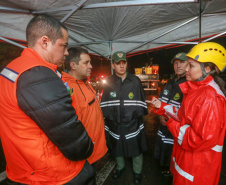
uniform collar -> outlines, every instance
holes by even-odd
[[[185,82],[186,80],[186,76],[180,77],[179,80],[175,74],[174,78],[174,82],[175,84],[179,84]]]
[[[68,80],[80,83],[86,83],[87,81],[87,79],[81,80],[77,80],[77,79],[73,77],[65,71],[62,71],[62,75],[63,75],[65,80],[67,80],[68,78]]]
[[[123,81],[128,80],[126,79],[131,80],[132,80],[132,74],[128,72],[126,72],[126,76],[124,80]],[[118,76],[114,73],[113,76],[115,79],[120,80],[122,81],[122,78]]]

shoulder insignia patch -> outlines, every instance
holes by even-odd
[[[116,92],[110,92],[110,97],[112,98],[116,97]]]
[[[169,90],[164,90],[163,94],[166,95],[170,94],[169,93]]]
[[[67,82],[65,80],[64,84],[66,87],[68,92],[70,92],[70,87],[69,87]]]
[[[174,100],[179,100],[180,98],[180,94],[178,93],[176,93],[174,97]]]
[[[74,91],[72,87],[70,90],[70,95],[71,97],[74,93]]]
[[[133,100],[134,96],[133,92],[130,92],[128,96],[131,100],[132,98]]]

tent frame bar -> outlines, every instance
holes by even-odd
[[[151,41],[151,43],[158,44],[183,44],[181,45],[188,44],[195,45],[199,43],[197,42],[163,42]],[[143,41],[114,41],[114,43],[143,43]]]
[[[85,47],[90,50],[105,58],[107,58],[98,52],[92,49],[87,46],[84,45],[84,47]],[[69,35],[69,39],[70,38],[75,41],[79,43],[79,41],[75,38],[73,36]]]
[[[143,43],[138,46],[131,49],[126,52],[126,53],[130,53],[130,52],[143,46],[161,37],[179,28],[199,18],[197,17],[199,16],[197,16],[193,18],[175,27],[169,30],[164,33],[163,33],[156,37],[150,40]]]
[[[122,7],[127,6],[125,7],[132,6],[141,6],[150,5],[167,4],[184,3],[196,3],[199,1],[197,0],[136,0],[132,1],[126,1],[112,2],[100,3],[85,5],[81,8],[84,9],[102,8],[117,7]]]
[[[225,32],[223,32],[214,36],[207,39],[202,42],[207,42],[213,39],[221,36],[225,34],[226,34],[226,30]]]
[[[33,15],[38,14],[42,14],[51,12],[62,11],[70,11],[76,8],[78,6],[67,6],[63,7],[55,8],[45,9],[32,11],[32,14],[35,14]]]
[[[197,0],[135,0],[133,1],[124,1],[114,2],[98,3],[94,4],[84,5],[80,7],[80,10],[87,9],[94,9],[103,8],[122,7],[136,6],[155,5],[167,4],[184,3],[196,3],[199,1]],[[32,14],[39,14],[51,12],[60,11],[69,11],[75,9],[76,9],[77,6],[67,6],[58,8],[53,8],[42,10],[38,10],[32,11]],[[81,4],[81,3],[82,2],[78,3]]]
[[[64,22],[70,17],[77,11],[85,4],[87,0],[83,0],[78,4],[76,5],[78,6],[74,6],[70,12],[59,22],[63,22],[62,23]]]
[[[78,6],[74,6],[74,7],[61,21],[62,23],[66,21],[68,19],[76,12],[85,4],[87,0],[83,0],[78,4],[76,5]],[[87,48],[95,53],[96,53],[101,56],[103,57],[105,57],[96,51],[92,49],[87,46],[84,46]],[[80,43],[78,40],[71,36],[69,36],[71,39],[76,40]]]
[[[97,44],[110,43],[108,42],[117,43],[143,43],[146,41],[134,41],[136,40],[130,41],[123,40],[113,41],[106,41],[102,40],[102,41],[85,42],[72,44],[70,46],[74,47],[79,46],[88,45]],[[194,45],[192,44],[196,44],[199,42],[185,42],[187,41],[183,42],[163,42],[151,41],[151,43],[160,44],[190,44]]]
[[[25,49],[26,47],[13,41],[12,41],[1,36],[0,35],[0,40],[2,40],[8,43],[12,44],[21,48]]]
[[[31,14],[31,11],[29,10],[16,8],[12,8],[1,6],[0,7],[0,11],[13,12],[22,13]]]
[[[81,45],[82,45],[88,49],[101,56],[105,58],[110,57],[112,54],[112,43],[141,43],[140,45],[129,50],[125,53],[129,53],[149,43],[162,44],[197,44],[197,42],[156,42],[155,40],[181,27],[197,19],[199,19],[199,42],[201,42],[201,17],[204,16],[213,16],[221,14],[225,15],[225,13],[213,14],[204,14],[204,7],[203,11],[201,6],[203,0],[142,0],[124,1],[112,2],[100,3],[84,5],[87,1],[88,0],[81,0],[77,5],[73,6],[66,6],[64,7],[41,10],[30,11],[30,10],[15,8],[10,8],[2,6],[0,6],[0,10],[4,11],[15,12],[30,14],[38,14],[59,11],[69,11],[69,12],[61,21],[62,23],[69,19],[69,18],[79,10],[86,9],[102,8],[119,7],[137,6],[152,5],[164,4],[185,3],[195,3],[199,2],[199,15],[175,27],[148,41],[143,42],[139,41],[128,41],[124,40],[112,41],[96,41],[84,42],[82,43],[73,37],[74,36],[69,35],[69,37],[77,43],[72,45],[76,46]],[[92,44],[102,44],[104,43],[109,43],[110,51],[110,55],[106,57],[94,50],[87,46],[87,45]],[[3,37],[0,37],[0,39],[17,46],[24,48],[26,48],[26,47]],[[213,39],[225,34],[226,32],[224,32],[219,34],[205,40],[202,42],[206,42]]]

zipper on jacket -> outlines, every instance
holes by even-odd
[[[86,98],[79,84],[77,80],[76,81],[76,82],[78,86],[80,89],[80,90],[82,93],[85,99],[86,102]]]

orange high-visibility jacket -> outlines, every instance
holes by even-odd
[[[0,75],[0,82],[1,86],[0,93],[0,135],[4,152],[7,163],[6,173],[8,178],[16,182],[32,185],[61,185],[67,183],[76,176],[83,168],[85,160],[77,161],[73,157],[75,149],[79,151],[83,144],[78,142],[86,142],[92,145],[91,139],[88,136],[83,125],[77,119],[74,109],[71,105],[71,98],[64,85],[56,73],[56,66],[45,61],[32,49],[27,48],[23,52],[20,57],[14,60],[3,69]],[[56,82],[51,88],[45,90],[43,81],[32,84],[23,89],[22,93],[18,94],[19,90],[18,88],[19,84],[24,82],[22,75],[27,71],[39,68],[43,67],[42,69],[46,70],[46,77],[42,80],[46,79],[45,84],[49,81]],[[19,106],[24,95],[27,99],[31,96],[31,102],[22,104],[23,110]],[[34,85],[38,85],[40,91],[34,92],[28,90]],[[38,100],[39,93],[43,93],[44,89],[46,96]],[[51,131],[44,133],[47,129],[56,123],[56,126]],[[79,152],[78,156],[85,155],[86,145],[84,150]],[[56,98],[56,101],[48,102],[51,97]],[[56,144],[63,143],[69,144],[64,147]],[[77,142],[75,137],[76,133],[81,141]],[[35,80],[41,76],[36,72]],[[70,147],[75,147],[71,151],[67,153]],[[59,110],[64,106],[68,108],[64,110]],[[91,153],[86,155],[88,158],[93,150],[91,145]],[[32,108],[37,103],[40,107]],[[71,156],[71,161],[64,156]],[[57,90],[57,95],[53,94]],[[71,115],[67,116],[70,111]],[[77,133],[74,132],[76,128]],[[75,142],[77,145],[73,146]],[[29,81],[31,79],[25,79]],[[43,122],[48,124],[42,124]]]
[[[95,95],[95,92],[91,85],[86,81],[86,82],[81,80],[77,80],[70,75],[62,71],[62,75],[68,84],[71,90],[72,101],[73,100],[72,104],[76,111],[77,116],[78,114],[78,119],[82,122],[86,129],[94,144],[94,149],[92,154],[88,159],[89,163],[94,163],[106,154],[107,150],[105,135],[104,122],[103,115],[98,101]]]

